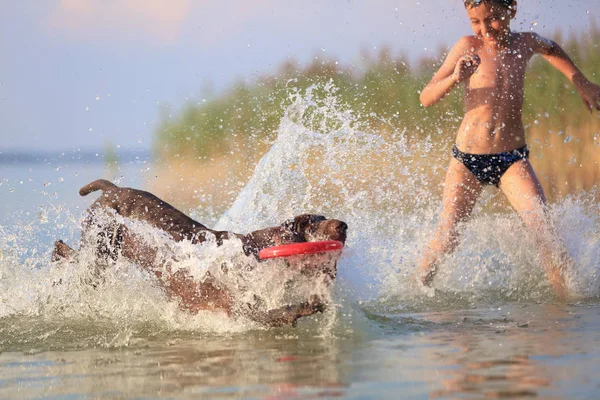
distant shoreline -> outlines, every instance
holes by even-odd
[[[107,161],[107,156],[113,161],[115,156],[118,163],[143,162],[153,161],[154,157],[151,151],[147,150],[123,149],[107,155],[105,150],[84,150],[70,149],[72,150],[41,151],[37,150],[33,151],[21,150],[0,150],[0,165],[35,164],[44,164],[65,163],[88,164],[92,163],[105,164]]]

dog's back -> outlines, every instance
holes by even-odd
[[[102,193],[89,209],[92,214],[104,209],[111,209],[123,217],[147,222],[153,226],[171,234],[175,240],[193,240],[201,232],[211,231],[207,227],[189,217],[168,203],[148,192],[131,188],[123,188],[103,179],[99,179],[84,186],[79,191],[80,195],[85,196],[100,189]]]

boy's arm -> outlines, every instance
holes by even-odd
[[[431,80],[420,93],[420,102],[425,108],[434,105],[446,96],[456,85],[469,77],[474,73],[478,66],[480,61],[477,55],[471,54],[467,54],[469,38],[465,37],[457,42],[450,51],[443,64],[435,74]]]
[[[534,33],[531,33],[534,44],[534,50],[538,53],[542,54],[547,61],[571,81],[577,90],[584,103],[590,112],[594,109],[600,110],[600,86],[589,81],[582,73],[562,48],[558,44],[551,40],[542,37]]]

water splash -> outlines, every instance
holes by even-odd
[[[489,205],[494,201],[495,189],[485,191],[470,221],[463,224],[461,243],[456,252],[445,259],[435,283],[439,296],[432,300],[415,285],[414,271],[421,254],[437,225],[441,183],[449,157],[444,150],[444,144],[429,142],[411,144],[409,132],[382,132],[368,125],[337,101],[334,86],[311,87],[304,93],[293,93],[291,104],[282,119],[278,136],[269,152],[264,156],[247,185],[243,188],[232,207],[218,222],[221,229],[254,229],[305,212],[319,213],[347,221],[350,227],[347,245],[340,269],[340,278],[351,283],[352,291],[351,300],[382,304],[405,310],[426,310],[444,305],[458,307],[484,301],[551,301],[552,295],[540,266],[532,241],[516,213],[508,210],[489,212]],[[559,234],[574,262],[574,269],[567,274],[571,292],[582,297],[599,296],[598,263],[593,261],[600,249],[598,241],[598,208],[592,193],[584,193],[577,198],[566,198],[551,206],[550,213],[558,228]]]
[[[444,145],[431,140],[415,143],[407,131],[384,130],[385,120],[373,128],[340,102],[331,83],[291,92],[290,103],[280,123],[278,135],[229,210],[219,220],[217,227],[242,233],[276,224],[301,213],[315,213],[346,221],[350,227],[346,249],[338,265],[336,300],[339,305],[357,304],[380,313],[460,308],[496,301],[551,301],[550,290],[539,265],[533,246],[519,218],[512,212],[489,212],[494,188],[484,194],[470,220],[462,225],[463,235],[457,251],[444,260],[435,281],[436,295],[428,298],[415,283],[414,272],[421,254],[437,225],[440,189],[448,158]],[[28,341],[44,341],[46,337],[76,336],[79,344],[123,346],[136,339],[132,332],[238,332],[258,327],[248,321],[232,320],[223,315],[207,312],[192,315],[180,310],[142,269],[122,259],[103,274],[101,288],[90,285],[94,268],[94,254],[83,255],[77,262],[55,265],[49,263],[50,248],[40,246],[41,238],[63,239],[72,244],[77,243],[81,216],[59,206],[42,208],[38,222],[0,228],[0,332],[4,338],[0,346]],[[253,301],[258,295],[266,308],[292,301],[311,289],[326,295],[327,287],[315,289],[313,280],[296,281],[293,288],[287,287],[286,266],[274,261],[259,263],[241,254],[241,244],[235,241],[219,247],[213,242],[197,245],[169,242],[163,234],[142,223],[129,221],[130,227],[155,246],[168,246],[173,259],[163,261],[173,268],[185,268],[199,280],[208,270],[235,290],[241,301]],[[577,197],[566,198],[551,206],[550,213],[575,264],[568,277],[571,290],[584,297],[599,297],[600,211],[593,194],[583,193]]]

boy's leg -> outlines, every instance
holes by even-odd
[[[563,270],[570,262],[565,250],[560,242],[547,213],[546,200],[542,187],[531,165],[527,159],[523,159],[512,165],[501,178],[500,187],[507,197],[509,201],[525,223],[528,229],[534,237],[534,241],[538,251],[544,270],[555,293],[560,299],[564,299],[566,295],[566,289]]]
[[[482,185],[466,167],[456,159],[452,158],[445,179],[442,201],[442,208],[439,227],[434,237],[425,250],[419,266],[420,279],[424,285],[430,286],[435,274],[440,257],[453,251],[458,243],[458,237],[457,224],[467,218],[470,214],[482,189]]]

